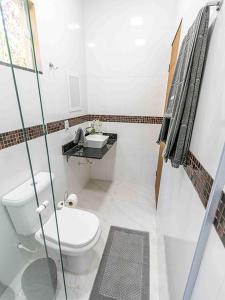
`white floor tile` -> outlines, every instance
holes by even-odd
[[[102,234],[100,239],[94,250],[96,255],[89,272],[84,275],[78,275],[66,273],[66,280],[68,299],[84,300],[88,300],[101,258],[111,225],[124,227],[132,229],[147,231],[150,233],[150,300],[158,300],[158,275],[157,252],[157,243],[156,230],[154,193],[147,188],[143,186],[126,183],[120,183],[94,180],[93,179],[79,195],[79,208],[93,212],[98,216],[101,222],[102,230]],[[62,291],[58,291],[57,299],[61,300]]]

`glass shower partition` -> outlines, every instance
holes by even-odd
[[[29,196],[36,203],[32,204],[32,217],[38,220],[39,230],[32,235],[22,234],[16,227],[12,216],[6,207],[0,207],[4,216],[1,220],[1,227],[9,229],[3,233],[0,254],[0,299],[24,299],[24,295],[28,299],[36,300],[43,299],[67,299],[65,282],[59,235],[58,228],[54,187],[54,175],[51,169],[48,150],[47,131],[43,112],[38,68],[31,25],[29,1],[0,0],[0,47],[5,59],[1,66],[4,75],[1,80],[3,84],[1,99],[7,100],[2,107],[2,113],[1,117],[4,121],[2,131],[15,138],[18,134],[18,140],[13,149],[4,149],[4,164],[2,169],[6,170],[5,174],[1,191],[2,198],[11,191],[17,192],[17,188],[22,186],[26,188],[32,186]],[[26,32],[26,41],[30,54],[26,54],[27,62],[25,62],[22,55],[16,55],[17,45],[12,35],[12,27],[18,25],[16,17],[23,14],[27,17],[22,22],[23,26],[22,30]],[[50,218],[55,227],[54,230],[57,237],[54,249],[50,248],[45,237],[45,226]],[[45,195],[38,185],[43,173],[45,178]],[[43,238],[38,242],[36,237],[37,232]],[[27,64],[32,67],[23,67]],[[8,148],[13,145],[9,143]]]

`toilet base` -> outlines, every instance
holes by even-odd
[[[92,249],[88,251],[81,255],[76,256],[72,256],[62,255],[63,263],[64,270],[73,273],[78,274],[85,273],[89,268],[93,258],[93,255],[94,253]]]

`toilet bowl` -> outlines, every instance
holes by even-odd
[[[101,233],[100,223],[98,218],[92,213],[78,209],[73,209],[65,207],[55,213],[57,213],[58,228],[64,269],[67,271],[74,273],[84,273],[88,268],[93,258],[93,248],[99,240]],[[51,253],[58,253],[59,246],[58,241],[58,235],[56,227],[55,215],[53,214],[43,226],[46,244],[47,248],[52,250]],[[35,237],[37,241],[44,245],[42,230],[41,229],[36,232]]]

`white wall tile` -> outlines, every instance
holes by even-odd
[[[225,298],[224,282],[225,272],[224,268],[225,260],[224,247],[222,243],[218,238],[218,236],[214,228],[212,228],[209,239],[204,256],[202,262],[199,274],[193,294],[193,300],[202,299],[209,300],[213,299],[217,300],[221,300]]]
[[[118,123],[107,123],[103,123],[103,131],[106,132],[118,133],[118,141],[102,160],[96,160],[94,164],[91,168],[91,177],[93,178],[105,180],[111,180],[127,182],[131,182],[148,186],[152,189],[154,184],[156,167],[158,152],[158,147],[156,142],[159,132],[160,125],[142,124]]]
[[[87,113],[86,80],[84,41],[83,6],[82,0],[75,0],[55,1],[51,0],[47,1],[35,0],[35,6],[42,67],[43,74],[39,76],[41,84],[42,97],[46,120],[51,121],[68,118],[77,115]],[[23,110],[26,127],[40,123],[41,117],[36,78],[35,74],[30,72],[19,70],[15,70],[21,105]],[[21,127],[21,123],[18,117],[18,112],[15,92],[10,68],[5,66],[0,66],[1,78],[0,77],[1,88],[0,93],[1,99],[5,99],[5,104],[1,106],[0,110],[1,116],[7,116],[0,119],[0,131],[3,132],[12,130]],[[81,87],[81,95],[82,111],[75,113],[69,113],[68,100],[67,73],[70,72],[80,77]],[[59,69],[50,71],[49,64],[51,62]],[[71,29],[71,25],[75,25],[80,24],[80,29]]]
[[[165,1],[131,0],[118,1],[112,0],[107,1],[101,0],[85,0],[85,33],[87,68],[87,85],[89,109],[89,113],[95,113],[100,110],[100,113],[111,114],[123,114],[162,115],[165,96],[170,50],[172,40],[175,33],[174,21],[175,11],[173,5],[177,3],[174,0],[172,4]],[[133,26],[131,21],[134,18],[141,18],[142,22],[137,26]]]

